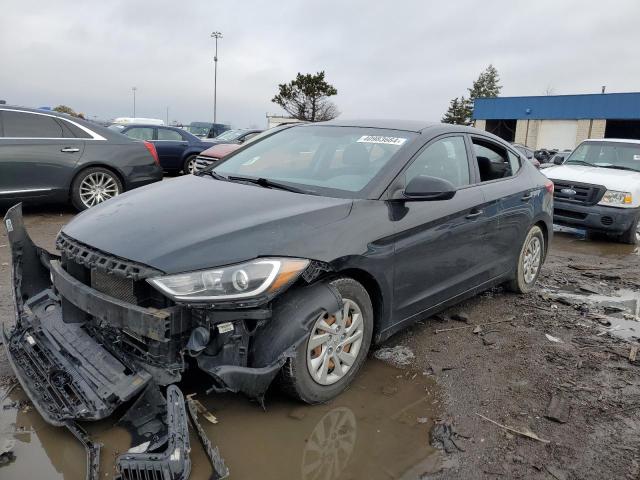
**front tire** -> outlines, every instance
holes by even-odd
[[[635,218],[635,219],[629,229],[624,233],[617,238],[619,242],[632,245],[636,245],[640,243],[640,215]]]
[[[100,167],[92,167],[80,172],[73,181],[71,189],[71,198],[73,206],[80,211],[85,210],[116,196],[123,192],[123,188],[122,183],[116,174],[106,168]]]
[[[286,393],[309,404],[324,403],[336,397],[349,386],[366,360],[371,341],[373,329],[373,309],[371,300],[365,288],[358,282],[350,278],[344,277],[332,281],[331,285],[338,290],[343,300],[343,311],[324,314],[318,318],[308,335],[306,340],[284,366],[281,373],[281,385]]]
[[[507,285],[510,290],[517,293],[528,293],[533,289],[538,277],[543,263],[546,250],[543,232],[539,226],[535,225],[529,229],[522,246],[517,262],[515,276]]]

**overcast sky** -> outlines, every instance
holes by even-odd
[[[209,34],[216,29],[224,33],[219,45],[218,82],[218,120],[241,127],[266,124],[265,113],[283,113],[271,100],[279,84],[290,80],[299,72],[326,71],[327,78],[339,91],[333,98],[344,118],[397,118],[439,120],[453,97],[463,95],[481,70],[491,63],[496,66],[502,78],[502,96],[539,95],[552,88],[554,94],[595,93],[605,84],[608,92],[640,91],[640,0],[610,2],[541,0],[529,2],[428,1],[226,1],[203,0],[99,1],[3,0],[0,18],[0,97],[9,103],[35,107],[65,104],[92,117],[107,118],[132,115],[132,86],[137,86],[137,116],[165,118],[168,105],[170,121],[213,120],[213,65],[214,43]]]

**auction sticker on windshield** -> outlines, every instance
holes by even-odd
[[[382,144],[397,145],[401,145],[405,143],[407,139],[406,138],[396,137],[378,136],[368,135],[364,135],[357,140],[358,143],[369,143]]]

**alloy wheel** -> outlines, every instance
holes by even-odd
[[[85,177],[82,181],[79,194],[82,202],[86,207],[92,207],[119,194],[119,187],[114,177],[104,172],[93,172]]]
[[[537,236],[532,236],[529,240],[525,248],[523,259],[523,273],[524,279],[527,284],[531,283],[535,279],[541,264],[542,252],[542,246],[540,240]]]
[[[194,158],[192,158],[187,161],[185,169],[185,173],[189,174],[193,174],[197,172],[196,162]]]
[[[331,385],[342,379],[354,365],[361,347],[364,334],[364,324],[360,307],[352,300],[343,298],[343,309],[330,315],[325,313],[318,318],[312,329],[307,345],[307,368],[314,381],[321,385]]]

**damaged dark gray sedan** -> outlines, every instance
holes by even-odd
[[[344,390],[357,374],[372,346],[415,321],[502,282],[521,293],[533,288],[552,234],[552,184],[509,144],[488,133],[468,127],[411,122],[369,121],[301,125],[278,131],[240,149],[221,162],[201,172],[126,193],[82,213],[62,229],[57,240],[59,257],[33,245],[23,227],[20,206],[13,207],[4,218],[13,254],[16,324],[4,330],[4,343],[15,372],[41,414],[50,423],[60,425],[70,420],[97,420],[110,415],[117,406],[137,395],[149,382],[166,385],[178,382],[189,369],[199,368],[211,376],[211,392],[233,391],[260,399],[275,379],[290,393],[308,403],[326,402]]]

